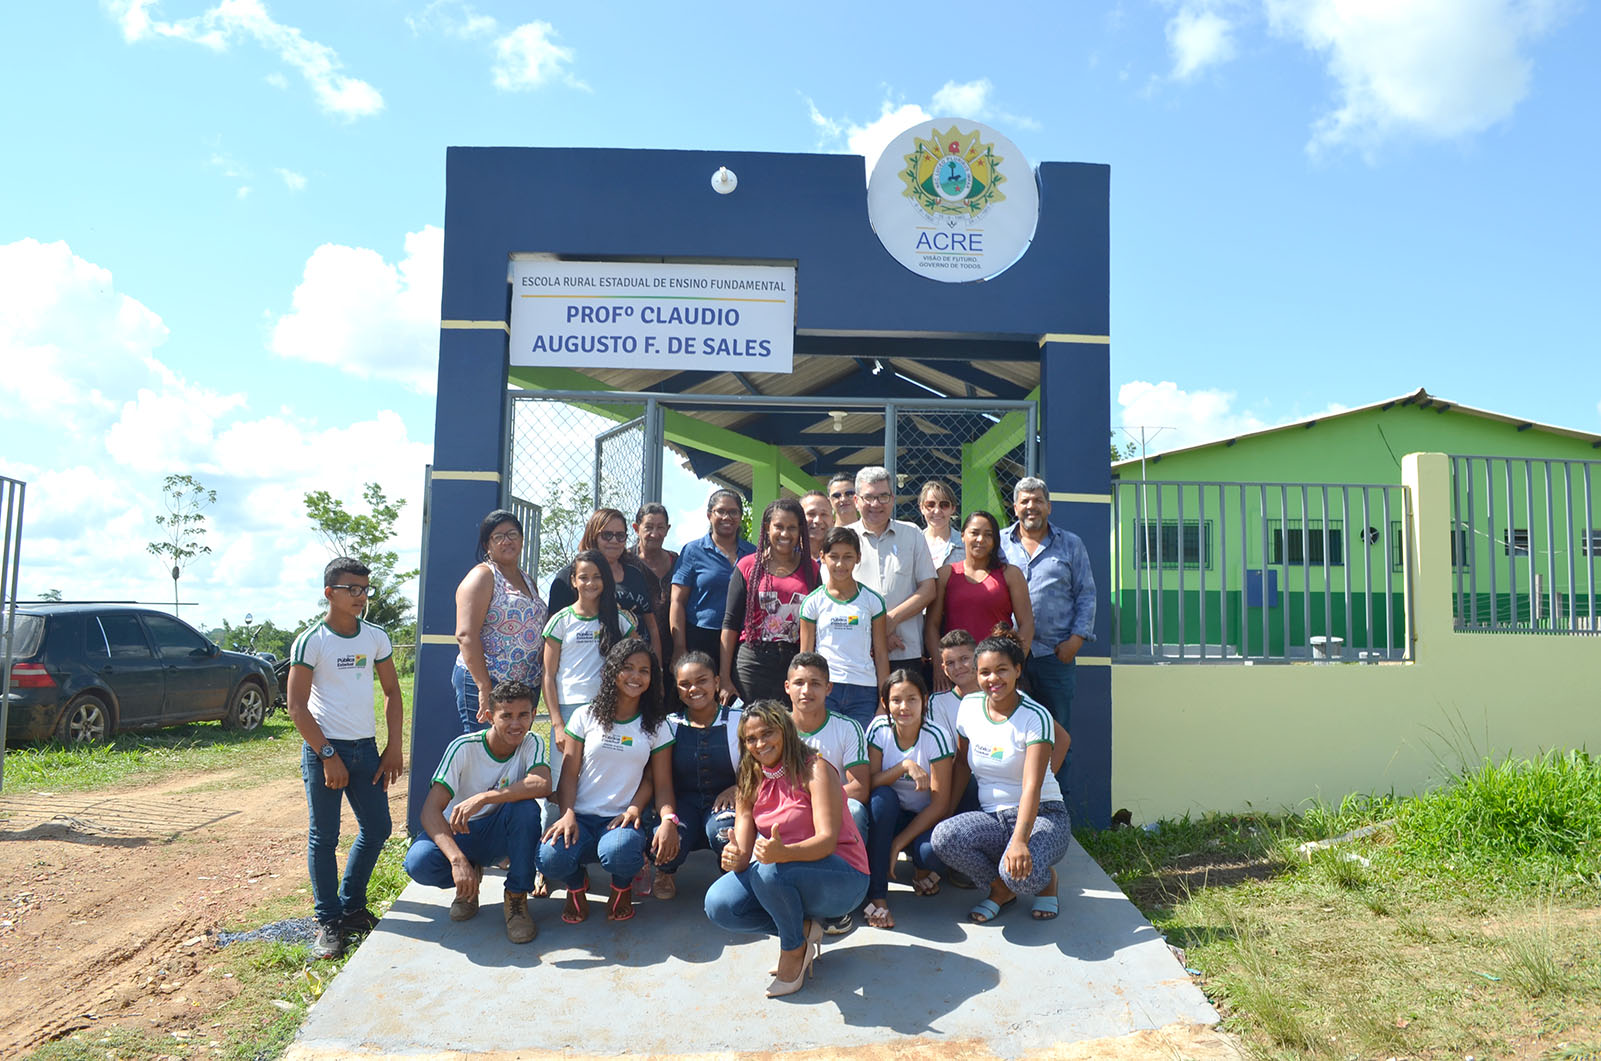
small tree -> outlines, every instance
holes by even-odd
[[[584,529],[593,511],[590,483],[577,481],[567,481],[553,486],[549,502],[541,508],[539,534],[539,577],[547,578],[566,568],[577,553]]]
[[[207,489],[191,475],[168,474],[163,481],[163,500],[168,514],[156,516],[156,523],[164,532],[164,539],[148,542],[147,551],[170,561],[170,575],[174,584],[174,610],[177,615],[179,607],[178,583],[183,568],[197,555],[212,553],[211,547],[203,542],[208,528],[203,510],[216,501],[216,491]]]
[[[39,594],[38,600],[49,602],[58,602],[63,600],[63,595],[61,590],[57,588],[49,588]]]
[[[417,576],[418,570],[400,571],[398,552],[387,547],[395,532],[395,525],[406,502],[402,499],[389,500],[378,483],[366,483],[363,494],[369,514],[352,514],[327,491],[312,491],[304,495],[307,514],[319,535],[330,548],[334,556],[349,556],[359,560],[370,569],[375,592],[369,599],[368,620],[391,631],[410,622],[412,604],[399,590],[400,585]]]

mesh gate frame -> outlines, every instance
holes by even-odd
[[[537,401],[568,406],[602,406],[640,409],[642,425],[641,501],[661,501],[663,452],[666,446],[665,410],[712,406],[762,407],[800,409],[870,411],[884,416],[884,464],[893,482],[899,484],[900,419],[904,416],[936,414],[977,416],[996,426],[1007,416],[1018,413],[1023,419],[1022,439],[989,466],[1021,463],[1022,475],[1009,474],[995,484],[1002,493],[1021,476],[1038,476],[1039,405],[1029,399],[890,399],[867,397],[755,395],[574,390],[533,390],[513,388],[507,390],[502,475],[502,502],[509,504],[523,481],[515,466],[517,402]],[[595,440],[632,425],[624,422],[593,431]],[[571,410],[580,416],[605,418],[582,409]],[[908,479],[914,506],[917,486]],[[598,448],[594,479],[600,478]],[[962,497],[960,477],[952,485]],[[898,500],[905,490],[897,484]]]

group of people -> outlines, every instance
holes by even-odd
[[[573,559],[550,585],[548,606],[519,564],[523,529],[512,513],[497,509],[481,522],[479,562],[458,587],[456,705],[463,733],[449,744],[435,772],[405,869],[418,882],[454,890],[451,919],[473,917],[484,867],[506,865],[504,909],[508,938],[525,943],[537,934],[527,900],[562,888],[564,922],[588,918],[591,865],[608,877],[606,917],[627,921],[640,895],[675,898],[678,871],[693,852],[707,848],[725,872],[705,892],[705,914],[727,930],[778,935],[780,953],[769,995],[789,994],[803,984],[826,934],[848,931],[858,911],[873,927],[894,928],[888,885],[904,852],[916,895],[936,895],[944,882],[988,890],[967,916],[986,924],[1024,895],[1040,920],[1058,914],[1056,865],[1071,840],[1063,786],[1075,656],[1093,629],[1095,589],[1087,555],[1078,536],[1049,523],[1049,494],[1037,478],[1017,483],[1011,526],[980,510],[954,525],[955,497],[945,483],[928,482],[917,495],[925,527],[893,519],[894,495],[887,470],[870,467],[798,499],[780,498],[762,512],[753,544],[740,539],[743,499],[720,489],[707,501],[708,532],[675,555],[662,547],[669,529],[665,508],[647,504],[632,521],[638,546],[627,549],[627,518],[612,508],[593,514]],[[328,911],[342,919],[361,897],[348,883]],[[531,728],[541,705],[551,718],[549,743]]]

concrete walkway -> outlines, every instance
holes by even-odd
[[[577,927],[560,922],[561,898],[533,902],[540,937],[524,947],[506,942],[500,905],[503,875],[492,872],[483,881],[483,907],[474,921],[455,925],[448,920],[449,892],[410,885],[311,1011],[288,1058],[502,1055],[522,1051],[599,1055],[676,1055],[872,1048],[915,1038],[973,1056],[1020,1057],[1058,1046],[1176,1025],[1214,1025],[1219,1018],[1150,925],[1076,843],[1059,866],[1063,914],[1053,922],[1034,922],[1023,899],[988,926],[969,924],[964,913],[982,894],[946,886],[937,897],[919,898],[901,884],[890,888],[897,929],[876,930],[861,924],[847,936],[826,938],[813,980],[794,996],[771,1001],[762,997],[777,950],[776,939],[731,936],[709,924],[699,903],[716,871],[709,855],[696,853],[679,875],[679,896],[670,902],[642,899],[633,921],[615,925],[604,920],[603,885],[591,889],[591,919]]]

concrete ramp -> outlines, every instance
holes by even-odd
[[[591,889],[591,919],[577,927],[560,922],[561,898],[531,902],[540,936],[527,946],[506,942],[500,905],[503,875],[493,871],[483,879],[483,908],[471,923],[448,921],[449,892],[410,885],[311,1011],[287,1058],[302,1061],[335,1057],[642,1056],[773,1054],[801,1051],[876,1053],[907,1041],[972,1057],[1061,1054],[1063,1046],[1141,1033],[1142,1042],[1175,1025],[1204,1034],[1219,1018],[1148,922],[1076,843],[1060,866],[1062,915],[1052,922],[1034,922],[1025,899],[1007,908],[993,925],[971,925],[964,914],[982,893],[946,887],[929,899],[892,883],[894,931],[859,926],[847,936],[826,938],[814,978],[797,994],[773,1001],[762,997],[777,950],[776,939],[731,936],[707,921],[700,900],[717,871],[709,854],[694,854],[679,875],[679,895],[671,901],[640,899],[634,920],[615,925],[604,920],[603,886]],[[1197,1056],[1184,1046],[1158,1046],[1159,1056]]]

